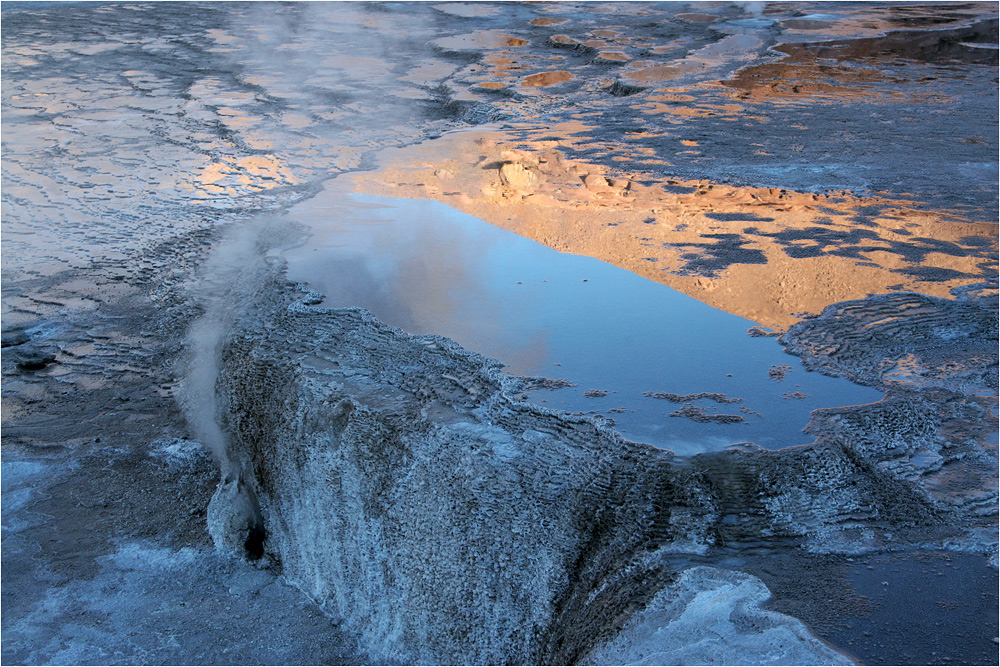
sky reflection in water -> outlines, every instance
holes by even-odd
[[[362,306],[389,324],[413,333],[437,333],[505,363],[510,374],[565,379],[578,386],[554,391],[531,391],[531,399],[546,406],[571,411],[595,411],[613,418],[623,436],[687,454],[721,449],[732,443],[750,441],[771,449],[812,442],[802,430],[814,408],[874,402],[883,396],[878,391],[806,371],[795,357],[785,354],[774,339],[747,336],[753,322],[715,309],[672,289],[593,258],[563,254],[434,201],[401,199],[341,193],[330,187],[315,198],[292,209],[288,216],[309,226],[313,235],[304,245],[285,251],[292,280],[301,280],[327,295],[326,306]],[[744,423],[702,423],[669,415],[682,405],[645,396],[645,391],[679,394],[718,393],[745,400],[723,405],[704,398],[693,403],[709,414],[743,415]],[[784,364],[792,368],[781,382],[772,378],[768,371]],[[607,391],[603,397],[585,397],[587,390]],[[807,394],[807,398],[786,398],[791,393]]]

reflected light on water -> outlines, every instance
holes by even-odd
[[[359,190],[376,194],[434,199],[557,250],[597,258],[688,294],[710,305],[769,327],[783,330],[807,313],[818,314],[826,305],[878,293],[912,290],[947,298],[953,289],[981,281],[996,273],[996,224],[966,221],[952,212],[919,209],[913,202],[874,194],[862,197],[844,191],[822,194],[657,178],[638,173],[612,173],[599,166],[564,157],[559,140],[508,143],[501,133],[455,133],[434,142],[388,154],[386,169],[355,181]],[[695,151],[701,148],[698,141],[678,138],[678,150]]]
[[[721,312],[671,289],[593,258],[561,253],[436,202],[354,195],[330,185],[322,194],[293,208],[287,216],[310,229],[312,236],[305,244],[285,251],[290,276],[327,295],[325,306],[362,306],[378,318],[407,332],[442,334],[504,363],[508,374],[566,380],[561,389],[531,388],[523,396],[548,407],[605,416],[627,437],[689,454],[747,440],[772,448],[811,442],[802,431],[814,408],[876,401],[882,394],[842,380],[805,372],[772,338],[747,336],[750,321]],[[683,397],[680,403],[661,399],[670,393]],[[776,375],[774,369],[792,363],[794,367]]]

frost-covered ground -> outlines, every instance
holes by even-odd
[[[981,664],[996,662],[996,5],[596,3],[3,3],[3,405],[2,659],[12,664],[346,664],[400,662],[643,662],[822,663]],[[688,458],[622,440],[606,423],[551,411],[523,399],[530,386],[447,340],[392,330],[359,311],[322,311],[314,297],[285,282],[277,252],[304,240],[294,206],[350,172],[357,190],[436,200],[561,251],[595,257],[781,332],[791,368],[835,375],[887,394],[881,403],[816,411],[808,428],[815,444],[768,453],[748,445]],[[676,389],[665,381],[660,393],[687,394],[688,415],[711,415],[712,399]]]

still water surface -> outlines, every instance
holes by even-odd
[[[770,449],[809,443],[814,439],[802,432],[812,409],[874,402],[883,396],[878,391],[807,371],[772,338],[749,337],[748,331],[755,323],[711,307],[670,288],[593,258],[561,253],[434,201],[389,198],[341,192],[332,184],[314,198],[291,209],[288,216],[312,230],[307,242],[284,252],[291,280],[303,281],[327,296],[324,306],[361,306],[383,321],[413,334],[436,333],[504,363],[509,374],[569,380],[576,387],[528,392],[531,400],[552,408],[599,413],[614,419],[622,435],[685,455],[720,449],[732,443],[751,441]],[[735,415],[745,418],[741,423],[703,423],[669,415],[682,405],[643,395],[648,392],[724,394],[744,401],[723,404],[709,399],[689,401],[709,415]],[[782,381],[773,378],[772,368],[790,366]],[[590,389],[608,393],[603,396],[585,395]]]

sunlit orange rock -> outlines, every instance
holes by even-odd
[[[413,147],[391,151],[381,160],[386,169],[354,179],[357,190],[389,196],[433,199],[564,252],[594,257],[671,287],[718,308],[775,329],[783,329],[830,304],[877,293],[910,290],[947,298],[953,288],[982,281],[985,268],[996,252],[996,224],[969,222],[947,212],[919,210],[913,203],[877,196],[859,197],[846,192],[818,193],[732,186],[709,182],[654,179],[647,174],[616,174],[597,165],[566,159],[556,140],[513,143],[501,133],[463,132]]]

